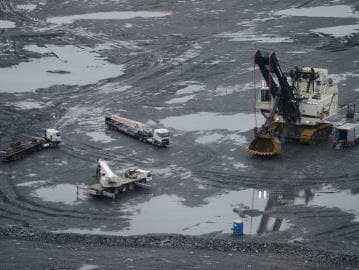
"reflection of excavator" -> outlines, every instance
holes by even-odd
[[[298,194],[300,193],[294,191],[280,192],[268,192],[268,200],[257,228],[257,234],[260,235],[267,232],[276,232],[280,230],[283,224],[284,219],[281,217],[275,217],[271,215],[271,211],[276,207],[287,206],[293,205],[295,203],[295,199],[299,197],[303,199],[306,206],[313,199],[314,193],[308,188],[303,190],[303,194]]]
[[[316,68],[301,68],[297,67],[289,72],[289,79],[282,70],[276,57],[275,53],[267,54],[263,54],[258,50],[255,57],[255,62],[258,66],[266,83],[266,87],[262,87],[260,93],[259,98],[256,102],[256,108],[259,109],[266,119],[261,128],[255,128],[255,137],[247,149],[250,154],[260,156],[273,156],[281,153],[281,138],[289,139],[293,139],[305,144],[314,144],[327,138],[331,131],[332,125],[322,120],[327,117],[334,116],[337,112],[338,98],[338,91],[332,80],[327,78],[329,70]],[[290,79],[291,84],[287,81]]]

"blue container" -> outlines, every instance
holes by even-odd
[[[240,219],[238,219],[234,221],[232,231],[233,229],[233,235],[236,236],[242,236],[243,234],[243,221]]]

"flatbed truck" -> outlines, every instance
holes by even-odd
[[[170,135],[168,130],[163,128],[159,129],[153,129],[146,127],[143,123],[136,121],[123,117],[116,115],[107,115],[105,118],[105,123],[109,129],[118,131],[143,142],[151,144],[155,146],[162,147],[167,147],[170,143]]]
[[[114,199],[121,193],[132,191],[136,187],[148,188],[149,184],[152,180],[152,176],[151,172],[146,170],[135,168],[131,168],[119,175],[113,172],[106,161],[99,158],[96,175],[99,182],[95,184],[88,187],[88,194],[94,197],[108,197]]]
[[[54,129],[45,129],[44,137],[32,137],[31,139],[23,141],[19,141],[11,144],[1,151],[2,161],[13,161],[18,160],[23,158],[27,155],[31,153],[45,149],[52,148],[58,148],[61,143],[61,134],[58,130]]]

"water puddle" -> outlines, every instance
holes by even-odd
[[[89,136],[91,138],[90,141],[104,143],[109,143],[115,140],[116,139],[114,139],[103,132],[97,131],[93,131],[95,132],[90,132],[86,133],[86,136]]]
[[[52,17],[47,19],[47,22],[58,24],[70,24],[76,21],[81,20],[127,20],[137,18],[158,18],[168,16],[172,14],[171,12],[163,12],[143,11],[114,11],[110,12],[101,12],[84,14],[74,15],[59,17]]]
[[[167,104],[180,104],[188,102],[188,101],[193,99],[196,95],[189,95],[181,97],[171,99],[165,102]]]
[[[355,78],[359,77],[359,74],[351,72],[343,72],[345,73],[335,74],[331,74],[330,76],[336,84],[342,83],[349,79]]]
[[[47,183],[45,180],[41,180],[37,181],[30,181],[17,184],[17,186],[26,187],[35,187],[39,186],[44,185]],[[32,177],[34,176],[27,175],[27,176]]]
[[[39,109],[41,109],[45,107],[46,106],[44,103],[36,101],[30,100],[24,100],[26,101],[21,101],[10,103],[6,103],[6,105],[15,106],[17,109],[22,110]]]
[[[297,192],[272,192],[265,190],[248,189],[237,191],[232,191],[216,195],[206,199],[202,205],[196,206],[189,206],[184,204],[184,199],[176,195],[162,195],[151,198],[149,201],[135,205],[131,203],[121,202],[121,211],[127,213],[130,225],[126,228],[116,231],[99,228],[72,228],[65,230],[55,231],[58,232],[88,234],[121,235],[123,236],[153,233],[171,233],[193,235],[198,235],[215,232],[226,233],[231,233],[233,221],[239,218],[243,220],[245,235],[261,235],[289,229],[291,225],[287,219],[275,217],[271,213],[276,207],[296,205],[319,206],[330,208],[337,208],[343,211],[351,213],[355,216],[355,221],[359,221],[359,195],[346,190],[338,191],[330,185],[309,190],[304,190]],[[238,163],[239,167],[246,166]]]
[[[35,173],[30,173],[24,176],[28,177],[35,177],[38,175]]]
[[[72,130],[73,133],[80,133],[82,134],[84,130],[92,131],[98,129],[98,127],[103,125],[104,108],[100,106],[82,106],[78,105],[70,108],[68,110],[57,123],[60,129],[66,126],[72,125],[76,123],[76,127],[73,127]]]
[[[244,169],[248,168],[248,166],[242,163],[238,162],[233,164],[232,163],[233,167],[235,167],[237,169]]]
[[[199,112],[199,113],[177,116],[173,116],[160,120],[161,124],[167,127],[188,132],[193,131],[205,131],[218,130],[237,131],[244,132],[253,129],[254,125],[254,115],[245,113],[229,114],[224,114],[209,112]],[[261,121],[262,121],[262,118],[257,118]]]
[[[232,86],[221,86],[221,85],[215,88],[214,95],[219,96],[223,96],[230,95],[236,93],[243,92],[254,89],[254,87],[253,83],[248,83],[244,84],[239,84]],[[249,71],[253,71],[253,67],[252,66],[249,70]]]
[[[87,198],[85,190],[86,186],[82,185],[79,186],[79,189],[77,189],[77,186],[72,184],[58,184],[60,185],[48,186],[43,186],[36,189],[31,193],[32,196],[37,197],[45,201],[50,202],[61,203],[70,205],[74,205],[78,203]]]
[[[173,61],[173,62],[178,63],[184,63],[195,58],[200,55],[200,53],[199,51],[203,48],[197,43],[195,44],[194,44],[192,48],[186,51],[180,55],[174,58]]]
[[[282,37],[274,35],[268,34],[262,34],[254,33],[251,31],[241,31],[237,32],[226,32],[218,35],[220,36],[218,37],[229,38],[229,41],[237,42],[254,41],[260,43],[292,43],[293,41],[291,38],[287,37]]]
[[[16,23],[11,21],[5,20],[0,20],[0,29],[4,29],[13,28],[16,26]]]
[[[106,61],[92,48],[88,48],[84,47],[80,48],[71,45],[63,46],[48,45],[44,47],[33,46],[26,46],[25,49],[41,53],[46,53],[46,56],[38,59],[34,59],[29,62],[23,62],[16,66],[0,69],[0,80],[2,84],[0,92],[20,92],[33,91],[40,88],[47,88],[54,85],[82,85],[93,84],[104,79],[117,77],[123,74],[123,66],[112,64]]]
[[[209,144],[219,142],[222,138],[223,140],[224,135],[216,133],[210,133],[212,134],[201,135],[200,137],[196,138],[195,142],[202,144]]]
[[[234,133],[230,134],[224,134],[209,132],[205,132],[207,133],[202,134],[198,137],[195,140],[196,143],[204,144],[221,143],[225,142],[226,141],[231,141],[233,144],[241,146],[247,144],[248,142],[245,136],[238,134]]]
[[[201,84],[199,82],[191,81],[184,81],[186,82],[177,83],[176,85],[184,86],[185,87],[181,89],[176,91],[176,95],[191,94],[192,94],[206,90],[205,89],[205,87]]]
[[[323,28],[319,28],[311,30],[311,32],[312,32],[329,35],[336,37],[343,37],[352,35],[359,32],[359,24],[356,24],[352,25],[344,25],[332,27]]]
[[[239,213],[243,216],[244,230],[245,234],[256,234],[261,221],[261,213],[265,209],[267,198],[264,197],[258,198],[258,191],[251,189],[246,190],[229,192],[224,195],[218,195],[210,198],[205,201],[205,205],[194,207],[187,206],[183,204],[183,199],[175,195],[163,195],[154,197],[149,201],[135,206],[128,204],[124,204],[120,209],[126,212],[133,213],[129,216],[131,225],[127,228],[121,231],[116,232],[112,231],[105,231],[100,228],[92,229],[71,229],[61,232],[68,232],[98,234],[121,235],[131,235],[151,233],[174,233],[192,235],[197,235],[214,232],[231,233],[231,229],[233,221],[238,218]],[[268,222],[268,229],[274,224],[275,219]],[[283,223],[282,230],[289,225]],[[247,209],[257,209],[251,213]],[[239,212],[247,210],[245,214]]]
[[[319,17],[342,18],[357,18],[359,17],[359,13],[355,12],[355,10],[351,7],[347,5],[336,5],[332,6],[321,6],[306,8],[292,8],[278,11],[273,14],[277,15],[292,16],[315,17]]]
[[[32,4],[21,4],[23,5],[18,5],[14,6],[16,7],[16,9],[27,11],[29,12],[35,10],[37,6],[38,5]]]
[[[100,266],[97,265],[85,264],[79,268],[77,269],[80,270],[94,270],[99,268]]]
[[[297,50],[299,51],[290,51],[291,54],[303,54],[308,53],[311,51],[309,50],[301,50],[303,51]]]
[[[133,87],[129,85],[122,85],[118,83],[108,83],[104,85],[98,88],[98,89],[100,92],[105,94],[118,93],[126,91],[131,88]]]
[[[311,190],[313,196],[307,204],[309,206],[318,206],[332,208],[338,208],[343,211],[351,213],[355,215],[355,221],[359,223],[359,194],[354,193],[349,190],[338,190],[330,185],[328,185],[318,189]],[[296,204],[306,204],[304,195],[304,191],[301,191],[298,198],[293,202]]]

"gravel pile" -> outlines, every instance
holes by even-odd
[[[0,228],[0,238],[38,241],[47,243],[66,244],[77,243],[92,246],[113,246],[125,248],[162,248],[185,249],[194,249],[237,252],[245,254],[254,254],[264,253],[287,256],[299,256],[308,261],[326,264],[332,264],[344,266],[350,266],[359,265],[359,257],[357,256],[336,253],[319,249],[315,249],[297,244],[285,243],[267,243],[250,241],[239,239],[211,239],[192,236],[162,234],[134,236],[109,236],[48,232],[35,230],[18,226],[12,226],[14,227]]]

